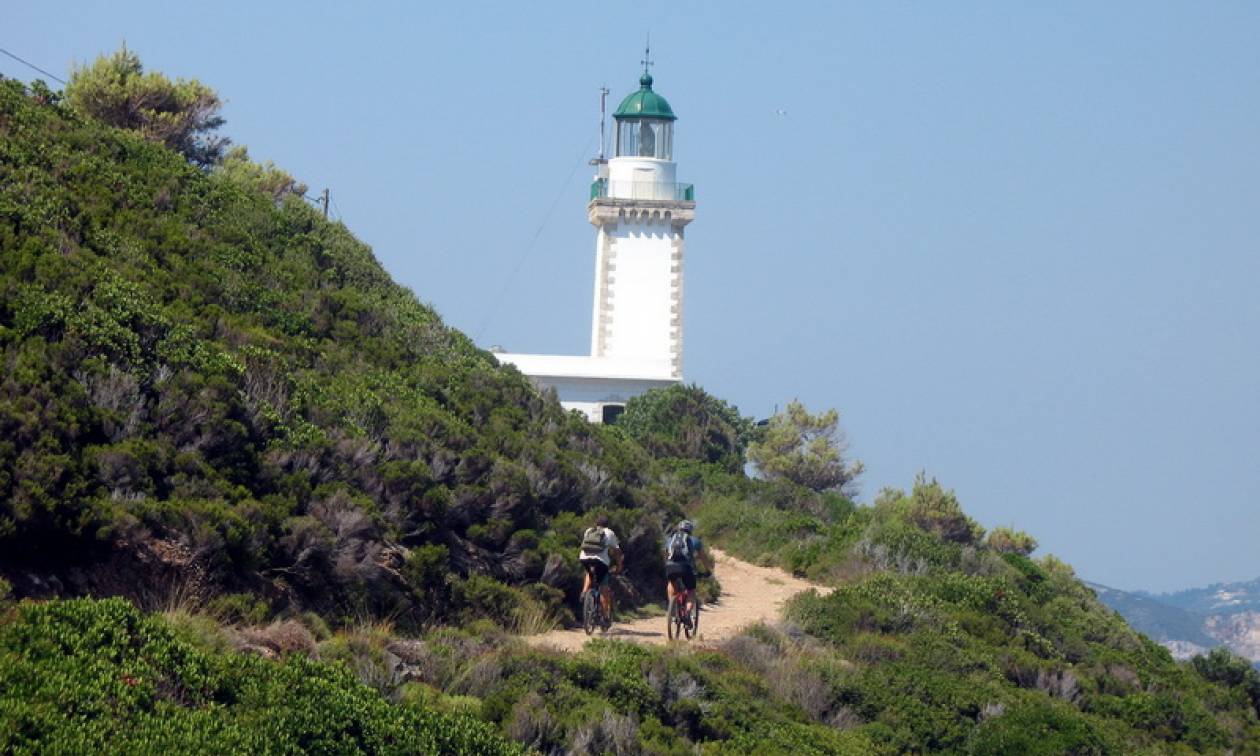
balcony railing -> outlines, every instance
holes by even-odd
[[[598,179],[591,184],[590,199],[608,198],[679,201],[695,201],[693,184],[622,181],[611,181],[607,179]]]

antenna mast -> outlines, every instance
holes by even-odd
[[[599,153],[598,160],[602,163],[606,158],[606,132],[605,125],[606,103],[607,96],[611,91],[605,86],[601,86],[600,91],[600,132]]]

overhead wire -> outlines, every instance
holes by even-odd
[[[532,251],[560,201],[564,197],[573,177],[581,166],[587,164],[587,157],[596,137],[591,135],[583,147],[573,167],[565,179],[539,225],[516,261],[497,296],[492,299],[490,310],[474,333],[474,342],[479,342],[485,330],[497,314],[501,303]]]
[[[66,81],[47,71],[0,47],[0,52],[9,57],[46,76],[63,85],[67,85]]]

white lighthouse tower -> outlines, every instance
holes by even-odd
[[[594,182],[587,217],[597,229],[595,285],[591,356],[653,364],[658,372],[679,381],[682,373],[682,317],[684,228],[694,217],[694,192],[690,185],[678,185],[672,148],[675,116],[668,102],[653,90],[653,78],[646,70],[640,80],[640,89],[627,96],[614,113],[615,143],[614,156],[608,163],[606,173]]]
[[[595,274],[590,356],[498,354],[499,360],[515,365],[542,387],[555,389],[563,406],[583,411],[594,422],[609,422],[619,414],[628,399],[647,390],[681,382],[683,365],[683,287],[684,227],[694,219],[695,206],[693,186],[677,183],[673,151],[675,115],[667,100],[656,92],[646,62],[639,89],[626,96],[614,113],[614,157],[599,161],[586,212],[596,230]]]

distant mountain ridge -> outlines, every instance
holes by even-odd
[[[1260,662],[1260,578],[1247,581],[1217,583],[1206,587],[1159,594],[1143,591],[1125,591],[1094,583],[1088,583],[1102,602],[1120,614],[1134,627],[1165,646],[1178,658],[1188,658],[1222,645],[1256,662]]]
[[[1206,587],[1160,594],[1141,593],[1163,604],[1202,614],[1234,614],[1260,611],[1260,578],[1247,581],[1224,583],[1217,583]]]

